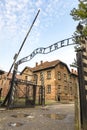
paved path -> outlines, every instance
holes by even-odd
[[[31,108],[21,109],[9,110],[5,110],[1,109],[0,112],[0,130],[74,130],[74,104],[55,104],[57,105],[52,105],[44,107],[39,107]]]

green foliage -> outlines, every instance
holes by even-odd
[[[80,2],[78,5],[78,9],[75,8],[71,11],[70,16],[71,14],[74,20],[82,20],[86,18],[87,18],[87,2]]]
[[[81,37],[80,39],[80,37],[84,36],[87,37],[87,0],[79,0],[78,8],[76,9],[77,8],[72,9],[70,14],[73,18],[75,21],[79,21],[79,24],[80,22],[84,25],[78,24],[78,25],[74,34],[74,38],[75,36],[74,40],[76,43],[80,42]],[[84,20],[84,21],[83,23],[82,21]],[[77,37],[78,35],[78,39]]]

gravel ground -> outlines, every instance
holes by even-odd
[[[20,109],[21,108],[11,110],[7,110],[0,108],[0,130],[74,130],[74,104],[57,104],[55,105],[51,105],[43,107],[27,108],[22,108]]]

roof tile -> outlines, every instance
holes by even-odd
[[[47,61],[40,64],[35,67],[32,68],[33,71],[39,71],[40,70],[49,68],[54,67],[59,63],[61,62],[58,60],[53,61],[49,62]]]

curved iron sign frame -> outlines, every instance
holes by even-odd
[[[29,55],[23,58],[16,62],[18,63],[15,64],[19,65],[25,62],[27,62],[31,60],[36,54],[47,54],[54,51],[59,49],[63,47],[67,47],[66,46],[77,44],[75,42],[74,43],[72,39],[75,37],[70,37],[70,38],[62,40],[51,45],[47,47],[41,47],[36,49]]]

